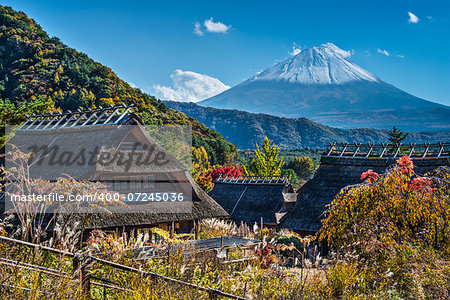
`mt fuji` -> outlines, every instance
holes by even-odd
[[[433,131],[450,130],[450,107],[416,97],[387,83],[349,60],[351,52],[342,49],[331,43],[327,43],[320,46],[306,49],[295,55],[275,64],[257,75],[217,95],[197,103],[199,105],[225,109],[236,109],[256,113],[264,113],[284,117],[304,117],[326,125],[347,128],[367,127],[372,128],[390,128],[394,125],[410,131],[429,130]]]

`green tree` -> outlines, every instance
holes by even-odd
[[[409,133],[405,132],[405,133],[401,130],[397,128],[394,126],[392,130],[388,131],[389,138],[387,139],[393,144],[399,144],[404,140],[405,140]]]
[[[287,177],[292,185],[295,187],[293,188],[297,188],[299,184],[299,180],[297,175],[293,169],[291,169],[283,168],[281,172],[283,176]]]
[[[289,162],[286,166],[287,169],[292,169],[296,173],[297,177],[304,179],[309,179],[313,174],[315,167],[314,169],[314,164],[311,158],[307,156],[302,156],[300,157],[294,157],[294,159]]]
[[[249,161],[244,161],[242,164],[242,168],[245,174],[245,175],[249,176],[253,175],[263,177],[277,176],[281,175],[281,170],[285,162],[283,157],[278,155],[280,151],[279,147],[272,143],[274,142],[265,137],[262,146],[256,145],[256,149],[253,154]]]

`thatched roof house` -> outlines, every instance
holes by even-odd
[[[113,106],[106,108],[57,114],[49,114],[33,115],[15,131],[15,134],[8,143],[6,148],[8,152],[8,145],[13,145],[26,153],[30,145],[47,148],[38,153],[30,170],[32,178],[40,178],[53,181],[60,177],[69,177],[77,180],[100,181],[108,185],[109,189],[124,195],[131,196],[126,206],[107,207],[111,213],[105,214],[104,210],[86,209],[93,214],[87,229],[146,228],[153,226],[174,224],[181,232],[192,228],[193,222],[204,218],[227,217],[227,213],[195,183],[186,167],[156,142],[148,133],[139,118],[131,112],[131,107]],[[135,201],[135,195],[171,191],[174,189],[186,195],[186,203],[159,203]],[[147,159],[153,163],[101,163],[102,157],[114,157],[114,155],[131,155],[132,159],[144,161]],[[51,161],[53,150],[60,155],[50,167],[37,167],[39,159]],[[67,155],[63,157],[63,153],[72,153],[71,159],[79,158],[82,152],[85,158],[69,165],[61,162],[67,162]],[[89,157],[95,157],[94,163],[90,162]]]
[[[435,144],[399,146],[379,145],[352,145],[344,144],[338,145],[334,144],[329,146],[327,150],[321,158],[320,165],[316,172],[314,177],[299,189],[297,201],[293,210],[283,217],[280,223],[280,227],[292,229],[305,234],[313,233],[321,229],[321,220],[328,204],[329,205],[342,188],[351,185],[362,183],[361,174],[371,168],[379,174],[383,173],[394,164],[399,157],[406,154],[412,159],[417,174],[424,174],[442,166],[448,166],[450,162],[450,145],[443,143]]]
[[[260,178],[240,176],[220,176],[215,182],[214,189],[208,194],[213,198],[223,207],[233,220],[237,222],[260,223],[262,218],[265,225],[274,226],[278,224],[280,219],[292,208],[296,200],[297,195],[289,182],[286,178]]]

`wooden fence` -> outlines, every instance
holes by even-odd
[[[166,282],[184,286],[197,290],[205,292],[209,294],[210,299],[218,299],[218,297],[223,297],[231,299],[247,299],[242,297],[230,294],[219,290],[198,285],[162,275],[150,271],[146,271],[99,258],[91,255],[82,255],[40,245],[10,238],[6,237],[0,236],[0,240],[5,242],[22,245],[35,249],[42,250],[72,258],[73,268],[73,274],[69,274],[61,271],[32,264],[30,264],[4,258],[0,258],[0,264],[25,269],[37,271],[45,273],[49,275],[62,277],[79,280],[81,283],[83,293],[86,299],[90,299],[91,284],[98,286],[103,287],[105,292],[106,288],[132,292],[129,288],[123,286],[119,283],[103,278],[98,277],[91,275],[89,270],[90,262],[94,261],[100,264],[108,266],[113,268],[138,274],[145,277],[149,277],[155,280],[162,280]],[[24,287],[20,287],[4,284],[2,286],[8,288],[16,288],[28,291],[32,291]]]

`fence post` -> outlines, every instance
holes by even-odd
[[[263,236],[263,217],[261,217],[260,226],[261,226],[260,229],[260,238],[262,239],[263,238],[262,234]]]
[[[90,280],[89,263],[88,259],[83,259],[83,258],[80,254],[76,254],[73,258],[73,269],[74,275],[78,275],[82,290],[83,299],[91,299],[90,296]]]

